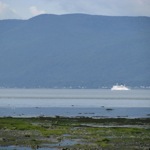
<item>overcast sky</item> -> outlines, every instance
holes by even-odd
[[[98,15],[120,16],[150,16],[150,0],[0,0],[0,19],[11,19],[16,18],[23,19],[27,19],[37,15],[46,13],[47,14],[61,14],[78,13],[82,13]]]

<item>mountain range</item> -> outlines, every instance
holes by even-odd
[[[0,20],[0,87],[36,88],[93,88],[110,87],[115,84],[125,84],[132,87],[138,86],[150,86],[150,17],[125,17],[105,16],[81,14],[75,14],[57,15],[43,14],[27,20]]]

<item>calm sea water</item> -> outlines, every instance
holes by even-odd
[[[0,89],[0,117],[9,116],[22,117],[45,116],[63,116],[74,117],[78,116],[99,117],[135,117],[133,118],[142,117],[150,117],[150,90],[140,90],[118,91],[105,90],[99,89],[77,89],[79,90],[71,89]]]

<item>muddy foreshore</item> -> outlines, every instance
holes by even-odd
[[[59,149],[64,150],[68,149],[69,150],[99,150],[103,149],[110,150],[127,150],[125,149],[132,150],[136,149],[141,150],[149,150],[150,146],[150,118],[138,118],[134,119],[124,118],[101,118],[97,119],[85,117],[77,117],[73,118],[56,116],[57,117],[46,117],[24,118],[0,117],[0,149],[5,150],[17,150],[24,149],[28,150],[35,149],[39,149],[43,150],[48,149],[55,150]]]

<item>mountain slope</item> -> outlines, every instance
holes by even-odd
[[[82,86],[89,88],[95,88],[103,86],[111,86],[116,83],[123,83],[131,86],[150,85],[150,58],[149,60],[150,52],[150,17],[119,17],[97,16],[78,14],[71,14],[69,15],[42,15],[26,20],[5,20],[0,21],[0,86],[9,87],[27,87],[31,88],[38,87],[49,87],[51,88],[56,87],[60,88],[65,87],[79,88],[77,87]]]

